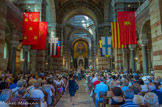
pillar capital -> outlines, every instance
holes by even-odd
[[[24,51],[27,51],[31,49],[31,46],[23,46]]]
[[[134,50],[136,48],[136,44],[131,44],[130,46],[129,44],[129,49],[132,50]]]
[[[148,39],[142,39],[144,40],[140,40],[139,42],[141,45],[142,46],[146,46],[148,42]]]
[[[12,47],[18,47],[16,46],[20,43],[17,41],[11,41]]]

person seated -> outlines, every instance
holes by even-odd
[[[22,98],[24,95],[26,91],[26,89],[24,88],[20,88],[18,91],[18,95],[12,98],[11,103],[14,103],[16,107],[17,106],[21,106],[26,107],[28,106],[26,100]]]
[[[140,91],[143,92],[148,92],[148,89],[146,84],[143,83],[145,82],[141,79],[139,79],[137,83],[140,85],[142,90]]]
[[[158,97],[159,104],[162,104],[162,93],[156,89],[156,88],[155,84],[151,83],[148,85],[148,87],[149,91],[155,93]]]
[[[100,76],[98,76],[97,79],[93,84],[94,87],[98,84],[100,83]]]
[[[16,88],[13,88],[12,91],[14,96],[17,96],[18,94],[19,87],[20,88],[24,87],[24,83],[23,80],[19,80],[17,83],[17,84]]]
[[[100,84],[97,84],[95,88],[94,92],[96,95],[96,107],[98,107],[98,101],[100,100],[102,103],[102,100],[104,99],[99,99],[99,93],[102,92],[107,92],[108,91],[108,87],[104,82],[104,78],[102,76],[100,79]]]
[[[92,82],[92,84],[97,80],[98,80],[97,74],[95,74],[94,77],[91,82]]]
[[[40,81],[38,81],[34,83],[34,88],[36,89],[31,90],[29,94],[29,97],[34,98],[40,98],[41,102],[41,107],[44,107],[44,96],[45,96],[43,92],[41,92],[43,91],[39,89],[41,84]],[[35,106],[38,107],[38,105]]]
[[[108,97],[113,97],[114,96],[113,91],[112,91],[114,87],[118,87],[117,86],[115,81],[112,81],[109,85]]]
[[[129,81],[126,79],[123,80],[123,85],[122,90],[123,92],[128,89],[129,89],[128,84],[129,86]]]
[[[140,95],[141,89],[140,85],[138,83],[134,83],[133,85],[129,87],[129,88],[133,90],[134,94],[135,94],[133,100],[134,103],[140,105],[144,105],[144,97]]]
[[[134,94],[133,90],[129,89],[125,91],[124,94],[125,103],[122,105],[118,107],[139,107],[137,104],[133,103]]]
[[[159,104],[158,97],[155,93],[151,92],[149,92],[145,94],[144,97],[145,105],[148,107],[159,107]]]
[[[3,89],[0,95],[0,106],[3,107],[10,107],[8,104],[8,103],[12,98],[12,91],[9,89]]]
[[[26,89],[26,93],[25,93],[24,97],[29,97],[30,90],[31,92],[34,88],[34,84],[35,82],[32,78],[30,81],[29,79],[28,85],[29,83],[29,87]]]
[[[110,98],[109,103],[109,105],[120,105],[124,104],[124,98],[122,97],[123,95],[121,88],[117,87],[115,87],[112,89],[113,93],[114,96]]]
[[[48,93],[48,105],[52,105],[52,94],[53,96],[51,89],[47,84],[47,82],[48,81],[44,80],[43,79],[42,84],[41,90],[42,90],[47,93]]]

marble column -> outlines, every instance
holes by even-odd
[[[30,64],[31,68],[30,74],[31,73],[32,74],[36,72],[36,60],[37,54],[37,50],[31,50],[31,66]]]
[[[23,68],[24,74],[26,74],[28,70],[28,51],[29,51],[31,47],[29,46],[23,46],[24,52],[24,67]]]
[[[134,55],[134,50],[136,47],[136,45],[134,44],[130,45],[129,46],[130,51],[131,55],[131,60],[130,58],[131,64],[132,72],[136,72],[136,69]]]
[[[13,41],[11,42],[12,46],[12,53],[11,60],[12,58],[11,63],[11,71],[13,75],[15,75],[16,65],[16,48],[18,44],[18,42],[17,41]]]
[[[148,69],[147,58],[146,53],[147,49],[146,51],[146,46],[148,42],[148,40],[141,40],[140,43],[142,47],[142,54],[143,62],[142,60],[143,64],[143,71],[144,75],[147,75],[148,71]]]
[[[127,52],[128,54],[128,49],[124,48],[122,49],[123,55],[123,69],[124,71],[128,70],[128,56]]]

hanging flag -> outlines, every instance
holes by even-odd
[[[112,37],[110,37],[104,36],[106,37],[101,37],[102,43],[102,51],[104,56],[109,57],[107,56],[111,55],[111,43]]]
[[[57,50],[56,51],[56,55],[55,55],[51,57],[58,58],[59,58],[60,54],[61,42],[62,41],[58,41],[58,43],[56,45]]]
[[[32,48],[33,49],[38,49],[45,50],[46,48],[46,44],[47,30],[47,22],[40,22],[39,25],[39,30],[38,43],[37,45],[33,45]]]
[[[57,54],[57,48],[58,38],[49,38],[48,49],[48,55],[52,56],[56,56]]]
[[[104,57],[103,53],[101,52],[103,52],[102,49],[102,40],[99,40],[99,44],[100,52],[101,57]]]
[[[119,36],[121,36],[119,30],[119,23],[117,22],[111,22],[111,26],[112,38],[112,42],[113,48],[126,48],[126,45],[122,45],[121,41],[121,37]]]
[[[23,39],[22,44],[25,45],[37,45],[38,43],[39,28],[39,22],[40,16],[40,12],[26,12],[24,13],[23,14]]]
[[[118,17],[119,26],[120,30],[121,43],[125,45],[132,44],[137,44],[136,33],[135,17],[135,12],[133,11],[129,11],[125,12],[119,12],[117,13]]]

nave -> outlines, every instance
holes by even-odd
[[[75,103],[74,107],[95,107],[95,105],[91,97],[90,96],[90,92],[88,87],[84,80],[83,80],[79,82],[79,89],[76,93],[75,98]],[[66,93],[60,100],[56,105],[55,107],[72,107],[72,104],[70,102],[70,97],[68,91]]]

